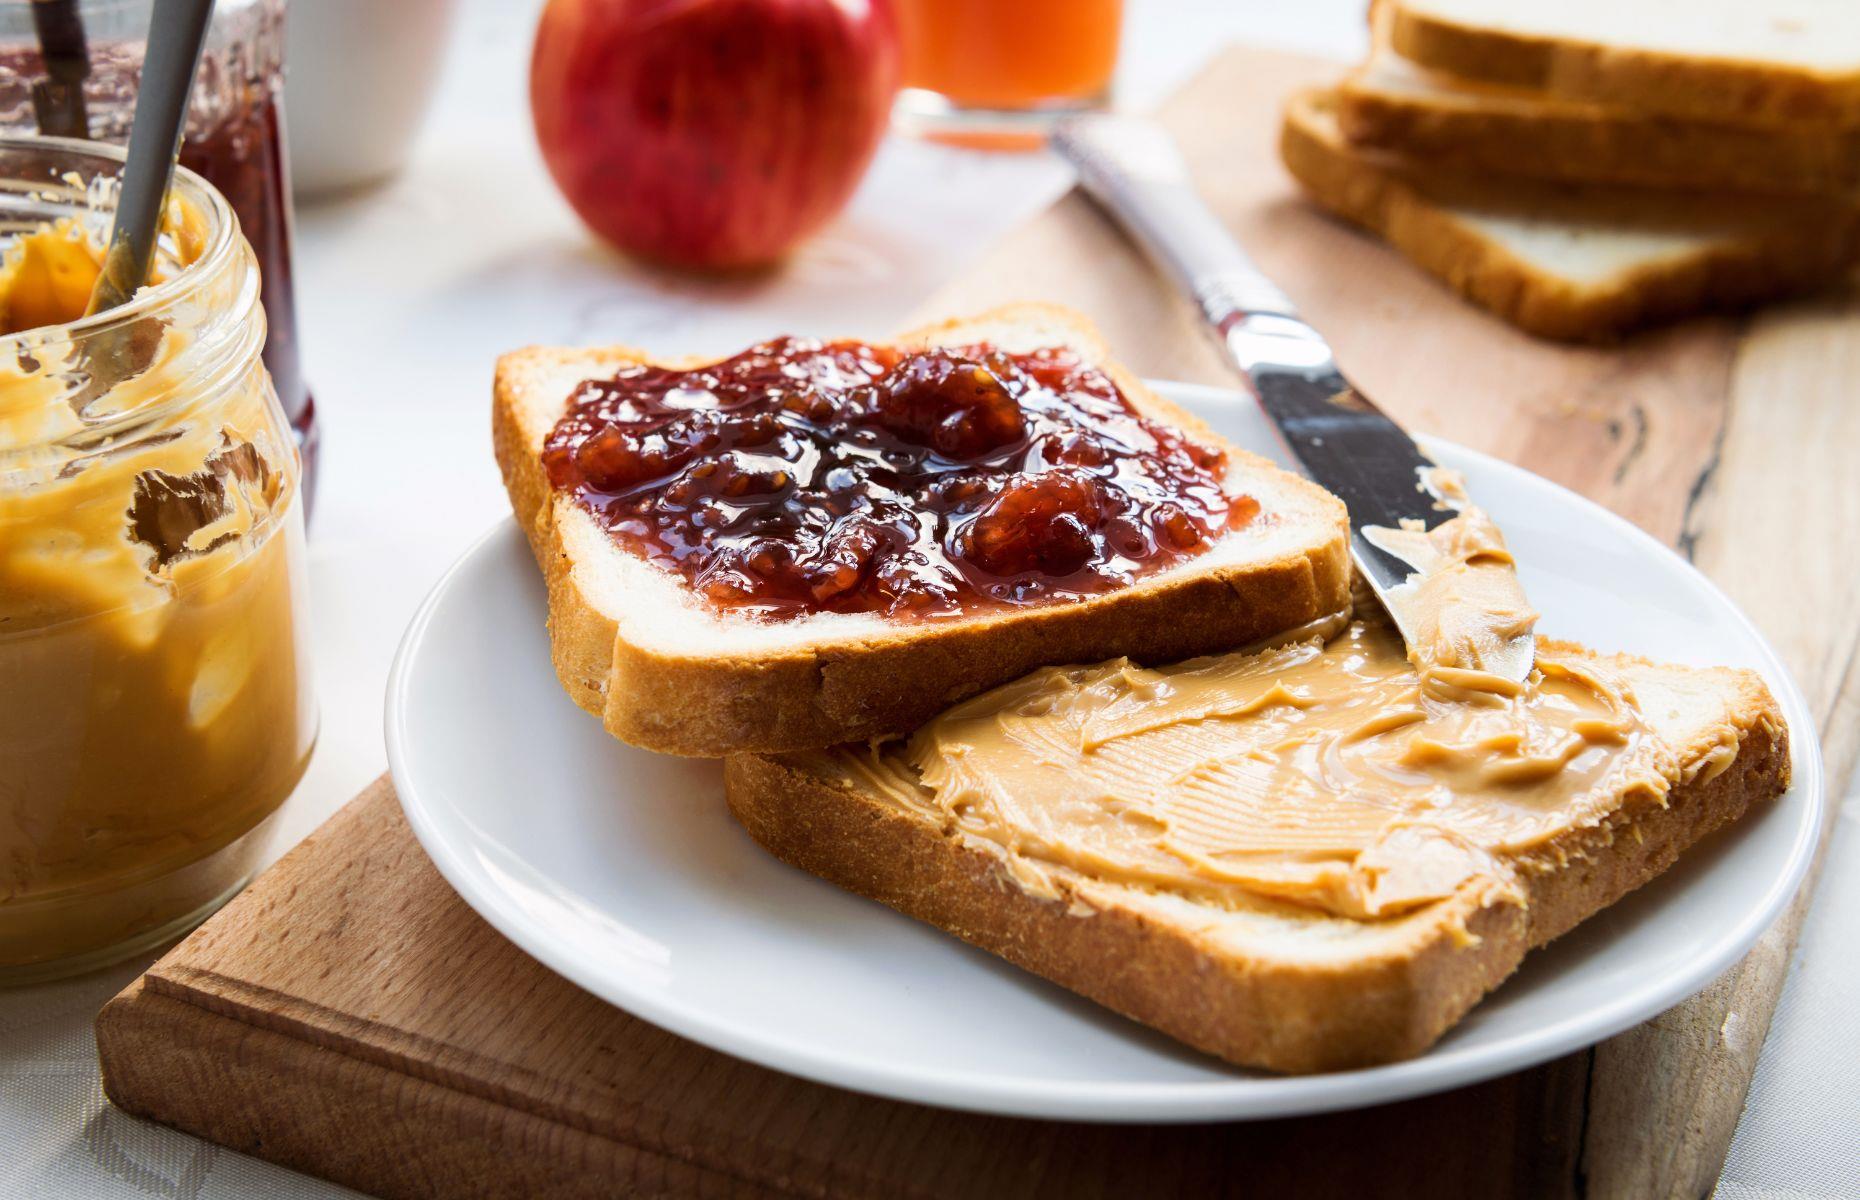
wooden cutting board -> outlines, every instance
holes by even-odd
[[[1587,1052],[1472,1088],[1363,1112],[1247,1125],[1131,1128],[990,1118],[877,1100],[783,1076],[700,1048],[610,1008],[536,964],[482,923],[443,882],[415,844],[384,781],[363,794],[107,1007],[97,1023],[107,1093],[125,1109],[381,1196],[805,1195],[925,1197],[1195,1195],[1702,1196],[1716,1180],[1785,971],[1808,892],[1745,961],[1688,1004]],[[1517,461],[1589,495],[1684,549],[1742,603],[1788,659],[1821,722],[1833,786],[1844,787],[1860,735],[1860,582],[1846,540],[1860,525],[1860,489],[1847,473],[1860,431],[1860,298],[1825,297],[1747,319],[1698,321],[1603,351],[1534,343],[1468,308],[1370,241],[1319,216],[1297,199],[1271,152],[1278,98],[1336,67],[1258,50],[1228,51],[1165,109],[1209,196],[1262,263],[1336,344],[1345,369],[1403,421]],[[962,282],[925,308],[935,315],[1010,298],[1052,298],[1084,308],[1143,374],[1220,382],[1229,380],[1180,307],[1109,227],[1075,195],[988,251]]]

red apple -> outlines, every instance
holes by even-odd
[[[670,265],[717,270],[762,266],[777,260],[842,209],[867,167],[887,122],[898,79],[899,48],[889,0],[551,0],[542,16],[532,58],[530,103],[542,153],[557,184],[578,215],[599,235],[627,252]]]

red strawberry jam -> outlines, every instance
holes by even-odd
[[[827,611],[929,617],[1094,595],[1201,553],[1221,535],[1258,515],[1256,501],[1224,492],[1225,455],[1139,415],[1109,376],[1062,349],[1010,355],[987,345],[911,352],[882,346],[785,338],[692,371],[640,366],[580,385],[542,450],[552,486],[567,491],[625,548],[677,572],[718,607],[777,618]]]

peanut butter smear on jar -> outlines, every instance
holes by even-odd
[[[264,323],[236,280],[250,253],[179,300],[88,335],[81,324],[104,253],[94,234],[69,217],[12,237],[0,260],[0,478],[0,981],[31,978],[49,963],[93,965],[201,915],[251,873],[263,825],[303,774],[315,718],[302,668],[303,533],[296,502],[296,461],[257,353]],[[204,214],[182,202],[171,202],[155,279],[184,285],[208,245]]]

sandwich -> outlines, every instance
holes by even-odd
[[[1365,531],[1418,569],[1409,598],[1426,617],[1409,643],[1350,592],[1346,513],[1322,488],[1231,446],[1121,370],[1082,318],[1051,306],[1017,305],[875,343],[775,339],[723,360],[659,360],[631,350],[529,349],[500,360],[495,393],[496,446],[514,507],[548,583],[552,656],[567,692],[619,738],[661,752],[724,757],[728,807],[753,838],[782,860],[929,923],[1226,1061],[1288,1073],[1360,1067],[1420,1054],[1541,945],[1665,870],[1687,847],[1787,787],[1789,742],[1774,700],[1751,672],[1669,666],[1542,640],[1523,683],[1490,667],[1534,625],[1499,532],[1452,486],[1454,517],[1433,528]]]
[[[909,737],[796,754],[735,756],[725,765],[729,806],[741,825],[777,858],[932,925],[1210,1054],[1239,1065],[1287,1073],[1369,1067],[1421,1054],[1537,948],[1656,876],[1691,845],[1787,788],[1786,728],[1766,687],[1749,671],[1667,666],[1540,640],[1537,669],[1523,690],[1474,702],[1430,693],[1389,626],[1372,617],[1331,636],[1305,630],[1279,645],[1146,669],[1121,658],[1042,670],[953,707]]]
[[[695,756],[811,748],[908,731],[950,704],[1040,666],[1119,654],[1154,663],[1222,650],[1339,612],[1348,606],[1347,528],[1342,504],[1312,483],[1231,445],[1119,367],[1084,318],[1052,305],[1017,305],[907,333],[883,345],[784,340],[719,361],[661,360],[631,349],[529,348],[502,357],[495,377],[494,440],[512,506],[548,583],[552,656],[564,688],[618,738],[653,751]]]

